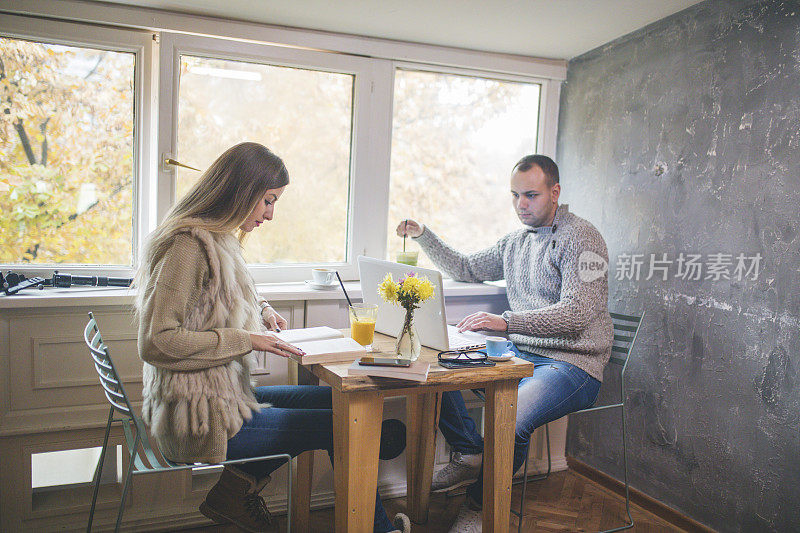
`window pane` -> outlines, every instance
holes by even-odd
[[[227,148],[243,141],[255,141],[264,144],[284,160],[290,175],[290,185],[276,205],[274,219],[253,231],[246,241],[244,254],[249,263],[306,263],[346,261],[346,247],[353,90],[354,79],[352,75],[182,55],[178,120],[178,158],[182,162],[203,170]],[[178,173],[177,193],[180,198],[200,176],[198,172],[180,169]]]
[[[538,84],[512,82],[457,75],[398,70],[395,79],[388,242],[389,258],[394,259],[404,243],[394,232],[400,220],[411,218],[425,224],[459,251],[472,252],[493,244],[504,234],[518,227],[519,223],[511,205],[509,182],[512,167],[522,156],[536,152],[540,88]],[[422,253],[419,262],[420,266],[433,266]],[[420,248],[409,240],[407,246],[415,251]]]
[[[133,210],[134,54],[70,46],[53,45],[10,38],[0,38],[0,111],[3,115],[0,127],[0,263],[131,265],[132,260]]]

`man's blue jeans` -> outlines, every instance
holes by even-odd
[[[533,376],[521,379],[518,388],[513,471],[517,471],[524,462],[531,434],[536,428],[570,413],[593,405],[599,392],[600,382],[575,366],[568,363],[514,349],[517,356],[535,364]],[[443,392],[439,427],[452,450],[465,454],[483,453],[483,441],[472,418],[468,415],[461,391]],[[481,471],[478,480],[467,488],[467,494],[476,504],[482,504],[483,476]]]
[[[326,450],[333,462],[332,397],[330,387],[297,385],[299,386],[271,386],[255,388],[255,395],[258,403],[268,403],[273,406],[256,412],[228,442],[227,459],[235,459],[282,453],[287,453],[294,457],[308,450]],[[263,478],[281,466],[282,460],[267,460],[237,465],[238,468],[258,478]],[[389,520],[378,495],[376,495],[374,533],[384,533],[395,529]]]

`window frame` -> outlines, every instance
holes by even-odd
[[[518,82],[539,85],[539,105],[536,137],[537,141],[536,153],[549,153],[555,156],[555,149],[544,123],[548,121],[548,125],[552,122],[553,116],[545,116],[552,113],[546,104],[552,99],[551,93],[555,92],[556,100],[558,99],[558,92],[554,91],[554,87],[551,79],[525,74],[517,74],[459,67],[453,67],[404,61],[393,61],[394,70],[417,71],[438,74],[447,74],[488,79],[504,82]]]
[[[391,116],[381,116],[376,88],[389,70],[390,62],[352,56],[211,37],[171,33],[166,32],[161,34],[160,53],[160,79],[170,81],[160,84],[159,103],[159,160],[163,162],[177,152],[177,129],[180,64],[180,55],[187,55],[346,74],[354,76],[350,164],[348,183],[348,203],[345,260],[340,262],[324,262],[272,265],[250,264],[249,268],[256,282],[295,282],[311,278],[311,269],[323,266],[337,269],[345,280],[358,279],[356,256],[379,253],[370,235],[375,229],[369,221],[370,199],[380,195],[388,197],[388,186],[383,194],[380,180],[371,180],[370,176],[381,175],[383,162],[387,162],[385,174],[388,178],[388,140],[383,141],[372,133],[383,126],[390,129]],[[173,167],[161,164],[158,170],[159,191],[157,209],[158,221],[162,220],[175,201],[176,175]],[[387,153],[384,158],[378,157],[382,150]]]
[[[396,72],[400,70],[411,72],[422,72],[436,74],[443,74],[493,80],[501,82],[516,82],[539,85],[538,115],[536,127],[536,146],[532,147],[533,153],[549,155],[555,159],[555,135],[551,124],[557,124],[557,107],[555,118],[552,109],[547,105],[552,98],[553,92],[557,101],[559,85],[554,85],[550,79],[523,74],[517,74],[466,68],[402,61],[393,61],[392,90],[394,86]],[[387,219],[387,227],[400,222],[388,220],[389,204],[389,196],[387,193],[384,214]],[[391,260],[395,259],[387,257],[388,243],[385,242],[387,233],[384,233],[383,255],[375,257]],[[386,174],[387,188],[390,188],[391,176]],[[495,194],[502,195],[508,192],[497,190]],[[517,161],[509,161],[508,166],[512,165]],[[393,137],[393,128],[390,132],[390,138]],[[392,111],[394,107],[394,98],[392,98]]]
[[[0,8],[3,13],[12,13],[0,20],[0,32],[11,37],[40,38],[52,43],[100,46],[105,41],[111,49],[124,50],[126,38],[135,41],[130,50],[136,54],[135,91],[135,184],[133,268],[97,265],[0,265],[28,275],[48,275],[57,267],[74,273],[131,277],[138,263],[144,238],[155,228],[173,202],[174,179],[163,163],[164,153],[174,153],[173,126],[166,138],[164,112],[168,112],[171,124],[175,118],[173,96],[177,98],[174,63],[161,60],[170,41],[189,42],[196,37],[234,54],[215,57],[338,72],[341,60],[358,64],[355,93],[349,200],[347,258],[344,263],[324,264],[338,268],[345,280],[359,279],[355,262],[358,255],[386,257],[390,175],[394,78],[397,68],[467,75],[540,84],[540,110],[537,137],[537,152],[555,157],[561,83],[566,77],[566,61],[389,40],[162,11],[138,6],[107,4],[89,4],[71,0],[30,0],[21,6]],[[307,279],[315,264],[250,267],[257,282],[289,282]],[[249,58],[241,50],[254,51],[267,57]],[[365,82],[359,93],[359,77]]]
[[[101,275],[113,277],[132,277],[138,261],[142,238],[151,228],[147,222],[154,213],[150,202],[146,201],[151,194],[150,180],[146,177],[151,174],[153,138],[152,106],[145,104],[151,102],[154,91],[153,66],[153,33],[139,30],[102,27],[80,23],[37,19],[25,16],[5,15],[0,20],[0,36],[33,41],[49,44],[64,45],[130,53],[134,53],[134,95],[133,110],[134,114],[133,143],[133,201],[131,265],[57,264],[28,264],[24,263],[0,264],[0,269],[23,272],[27,275],[49,275],[55,270],[65,270],[72,274],[89,275]]]

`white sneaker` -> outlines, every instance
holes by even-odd
[[[431,492],[445,492],[471,483],[477,480],[482,462],[482,454],[474,454],[468,455],[454,452],[452,459],[447,465],[436,473],[433,478],[431,488]]]
[[[411,533],[411,524],[409,518],[405,514],[401,513],[397,513],[393,520],[393,524],[396,529],[390,533]]]
[[[482,511],[472,510],[466,502],[465,502],[460,509],[457,517],[450,529],[448,533],[480,533],[482,530]]]

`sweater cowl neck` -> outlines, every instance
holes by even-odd
[[[539,235],[551,235],[556,232],[558,227],[564,223],[569,212],[568,204],[560,204],[557,208],[552,225],[533,227],[527,226],[525,227],[526,231]]]

